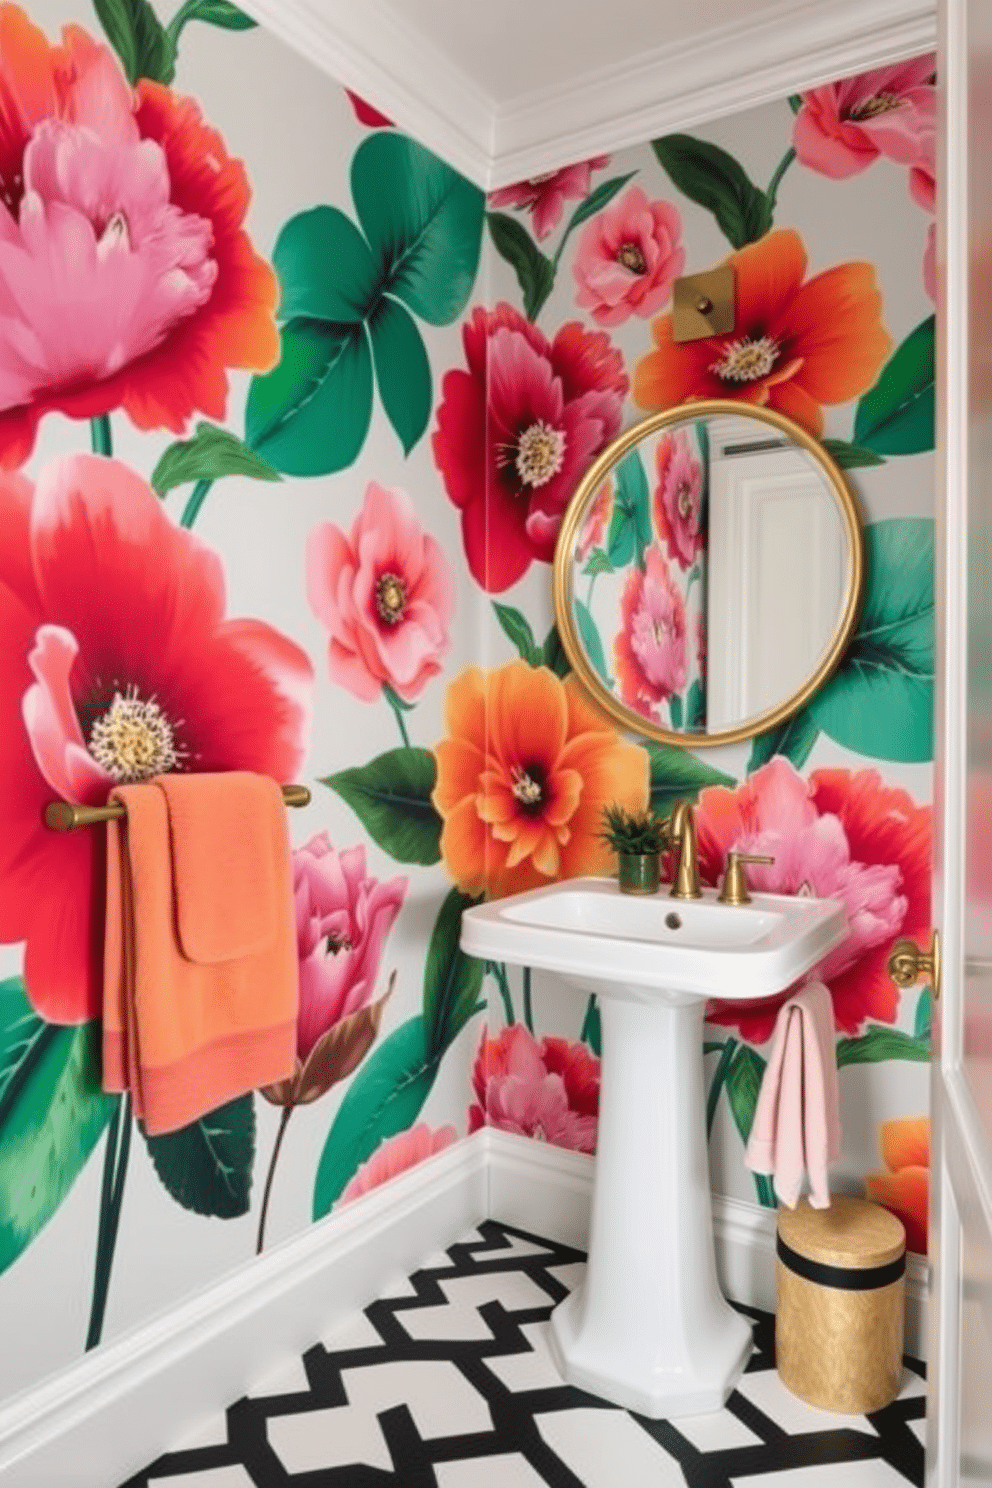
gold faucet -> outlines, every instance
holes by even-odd
[[[701,897],[697,844],[693,807],[689,800],[681,800],[676,803],[665,823],[665,834],[670,845],[679,849],[678,861],[670,897],[683,900]]]

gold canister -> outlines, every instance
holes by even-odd
[[[792,1392],[809,1403],[831,1411],[858,1414],[881,1409],[896,1397],[901,1386],[905,1306],[905,1231],[900,1219],[874,1203],[839,1194],[826,1209],[814,1209],[804,1197],[794,1210],[778,1210],[777,1267],[776,1354],[779,1376]]]

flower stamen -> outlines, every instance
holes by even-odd
[[[625,268],[636,275],[643,275],[647,270],[647,264],[640,246],[634,242],[624,242],[616,253],[616,260]]]
[[[404,579],[391,572],[387,572],[381,576],[376,586],[375,593],[376,610],[379,616],[387,625],[394,626],[403,620],[406,611],[407,589]]]
[[[746,337],[725,344],[721,359],[710,365],[709,370],[725,381],[742,382],[756,381],[770,373],[781,351],[773,338],[766,335],[754,340]]]
[[[188,752],[177,744],[174,727],[154,699],[142,700],[133,686],[124,693],[115,691],[110,707],[92,726],[88,742],[89,751],[93,758],[117,783],[137,783],[176,769]]]
[[[560,472],[563,466],[566,440],[564,432],[539,419],[522,432],[517,443],[515,466],[520,479],[526,484],[536,488],[544,485]]]
[[[543,786],[518,764],[511,768],[512,788],[512,793],[525,807],[533,810],[541,804],[543,799]]]
[[[850,110],[843,112],[844,121],[862,122],[872,119],[880,115],[905,106],[906,100],[899,95],[883,91],[857,104]]]

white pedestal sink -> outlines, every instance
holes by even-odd
[[[713,1411],[722,1406],[752,1351],[750,1326],[724,1299],[717,1282],[712,1232],[702,1066],[702,1023],[707,998],[752,998],[781,992],[844,939],[847,927],[843,907],[835,901],[756,894],[746,906],[720,905],[710,889],[698,900],[674,901],[664,889],[648,898],[621,895],[615,880],[589,878],[560,883],[472,908],[463,914],[461,945],[471,955],[555,971],[581,992],[599,995],[602,1023],[600,1115],[588,1267],[584,1284],[553,1312],[551,1346],[565,1380],[652,1419]]]

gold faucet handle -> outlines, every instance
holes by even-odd
[[[729,851],[722,883],[718,898],[719,902],[734,905],[740,905],[750,902],[751,896],[749,892],[743,864],[758,863],[770,864],[775,862],[774,856],[746,854],[736,851]]]

